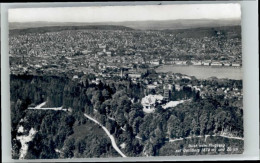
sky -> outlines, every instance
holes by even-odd
[[[38,8],[26,8],[8,9],[8,18],[9,22],[33,22],[37,21],[60,22],[112,22],[135,21],[142,21],[165,20],[188,19],[240,19],[241,15],[240,4],[180,4],[178,5],[150,5],[128,6],[116,6],[80,7]]]

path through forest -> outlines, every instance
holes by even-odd
[[[84,114],[85,117],[102,127],[102,128],[108,136],[110,138],[113,148],[123,157],[127,157],[119,148],[116,143],[114,136],[110,134],[110,131],[109,133],[108,129],[95,119],[90,116],[86,114]],[[47,103],[45,102],[42,103],[33,108],[32,107],[27,109],[42,110],[52,110],[56,111],[58,110],[67,111],[67,109],[63,109],[62,107],[52,108],[42,108],[42,106],[43,106]]]
[[[106,127],[105,127],[101,124],[99,123],[101,122],[99,122],[95,119],[86,114],[83,115],[86,117],[97,124],[102,127],[102,128],[106,133],[109,137],[112,143],[113,148],[123,157],[127,157],[126,155],[122,153],[122,152],[118,147],[115,141],[115,139],[113,135],[112,136]]]

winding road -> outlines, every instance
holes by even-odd
[[[102,124],[99,123],[101,122],[99,122],[95,119],[86,114],[83,115],[95,123],[102,127],[102,128],[106,133],[110,139],[112,143],[113,148],[123,157],[127,157],[126,155],[122,153],[122,152],[118,147],[115,141],[115,140],[114,136],[110,134],[111,133],[107,130],[106,126],[105,128]]]
[[[110,134],[110,131],[109,133],[108,129],[95,119],[90,116],[86,114],[84,114],[85,117],[102,127],[102,128],[108,136],[110,139],[112,143],[113,148],[123,157],[127,157],[119,148],[116,143],[114,136]],[[45,102],[44,102],[40,104],[33,108],[33,107],[27,109],[38,110],[50,110],[59,111],[57,110],[67,111],[67,109],[63,109],[62,107],[54,108],[42,108],[42,106],[43,106],[47,103]]]

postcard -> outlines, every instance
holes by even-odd
[[[34,8],[13,8],[8,10],[9,32],[10,90],[12,159],[19,159],[107,158],[122,157],[135,157],[242,154],[244,150],[243,105],[243,70],[242,59],[241,14],[240,4],[235,3],[227,4],[196,4],[109,6]]]

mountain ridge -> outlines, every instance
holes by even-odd
[[[182,29],[200,27],[210,27],[229,26],[240,25],[240,20],[236,19],[184,19],[179,19],[175,20],[163,20],[159,21],[155,20],[155,21],[151,20],[147,21],[135,21],[113,22],[97,22],[93,23],[85,22],[47,22],[43,21],[33,22],[23,22],[25,23],[17,22],[10,22],[9,25],[9,30],[16,29],[37,28],[41,27],[60,26],[79,26],[100,25],[108,25],[123,26],[131,28],[138,30],[154,30],[175,29]]]

